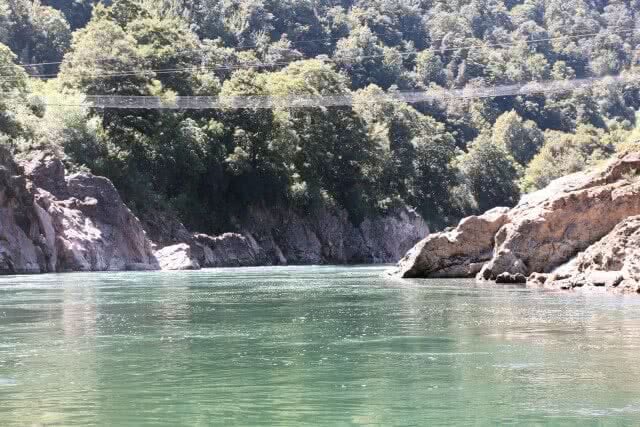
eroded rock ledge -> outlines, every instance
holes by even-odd
[[[640,181],[636,178],[640,171],[640,153],[628,153],[612,160],[599,172],[574,174],[552,182],[547,188],[526,196],[512,209],[496,208],[480,216],[463,219],[454,230],[432,234],[420,242],[405,255],[391,274],[401,277],[476,277],[481,280],[495,280],[502,283],[528,282],[532,286],[566,289],[582,287],[598,287],[637,292],[640,277],[637,273],[640,262],[640,218]]]

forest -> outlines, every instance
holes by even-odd
[[[635,113],[640,107],[640,83],[632,78],[638,69],[640,33],[636,30],[640,1],[566,0],[181,0],[0,0],[0,141],[22,159],[44,149],[62,157],[70,170],[87,169],[112,180],[129,206],[140,215],[162,209],[175,212],[190,229],[211,233],[223,231],[250,206],[284,206],[307,211],[323,204],[345,208],[354,223],[404,204],[415,208],[435,230],[450,225],[462,217],[497,206],[514,206],[521,194],[539,189],[557,177],[595,166],[617,152],[633,148],[638,138]],[[70,101],[89,95],[174,96],[265,96],[347,95],[353,97],[352,105],[321,107],[232,108],[191,110],[83,108],[45,103],[46,96],[57,94]],[[387,94],[436,89],[458,89],[594,77],[593,84],[573,91],[515,96],[459,98],[410,104],[394,100],[380,101]],[[630,78],[615,83],[605,77],[623,75]]]

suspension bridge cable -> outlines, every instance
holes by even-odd
[[[220,109],[261,109],[326,107],[349,106],[359,103],[370,104],[401,102],[410,103],[445,101],[453,99],[465,99],[488,98],[542,94],[559,94],[590,87],[598,83],[611,85],[640,82],[640,74],[631,73],[623,75],[564,80],[544,81],[486,87],[468,87],[461,89],[433,89],[422,91],[390,92],[378,94],[363,98],[347,93],[330,95],[304,94],[284,96],[237,96],[227,97],[205,96],[178,96],[167,99],[155,96],[91,95],[84,96],[79,102],[69,102],[69,96],[64,94],[43,96],[38,97],[43,104],[49,106],[120,109],[195,110]]]

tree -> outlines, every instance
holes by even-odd
[[[75,33],[71,50],[61,66],[60,80],[67,86],[78,89],[89,95],[107,95],[111,94],[126,95],[141,95],[150,93],[148,87],[154,74],[147,68],[143,58],[138,51],[136,40],[116,23],[107,19],[97,19],[91,21],[85,28]]]
[[[493,127],[492,136],[492,140],[495,144],[504,148],[509,153],[522,165],[526,165],[533,157],[537,153],[543,142],[543,134],[533,121],[524,121],[514,110],[503,114],[497,119]]]
[[[322,2],[307,0],[266,0],[265,5],[273,17],[271,39],[276,40],[284,38],[294,44],[285,47],[290,50],[293,46],[306,57],[311,58],[321,54],[329,54],[334,43],[330,38],[330,31],[324,26],[323,17]],[[302,56],[296,59],[303,59]]]
[[[361,88],[371,84],[375,84],[386,89],[399,79],[402,67],[402,58],[395,49],[382,46],[379,42],[377,37],[368,27],[364,26],[352,30],[349,37],[338,41],[334,57],[338,67],[351,77],[353,87]]]
[[[628,63],[630,55],[626,52],[623,40],[618,34],[605,33],[597,35],[591,44],[590,67],[592,73],[598,76],[613,75],[619,73]]]
[[[521,167],[527,170],[522,189],[538,188],[559,175],[584,168],[620,149],[637,145],[623,142],[635,123],[635,113],[640,107],[640,86],[634,81],[607,80],[562,93],[510,96],[437,98],[409,105],[396,99],[407,91],[453,89],[464,95],[495,85],[519,86],[530,81],[563,80],[635,73],[640,61],[640,32],[633,31],[639,2],[589,0],[165,0],[0,0],[0,41],[9,47],[3,51],[2,92],[11,94],[0,99],[0,138],[18,150],[52,148],[74,162],[111,177],[127,202],[136,209],[146,209],[149,199],[176,209],[189,224],[206,231],[228,223],[252,205],[307,206],[313,203],[330,203],[346,208],[355,223],[375,211],[406,203],[419,210],[433,226],[440,227],[462,215],[498,204],[513,204],[519,190],[515,186]],[[222,110],[90,109],[71,114],[48,107],[39,95],[61,93],[75,100],[85,95],[156,96],[168,104],[177,96],[222,95]],[[271,110],[250,102],[252,96],[276,102]],[[289,101],[302,98],[319,104],[293,109]],[[326,106],[327,96],[354,105]],[[50,83],[40,82],[36,75],[56,76]],[[43,66],[25,63],[54,62]]]
[[[443,64],[439,56],[430,50],[421,51],[416,57],[415,66],[415,72],[417,80],[424,85],[428,85],[432,82],[440,85],[444,84]]]
[[[69,25],[61,12],[50,7],[41,5],[39,1],[32,2],[28,0],[0,0],[0,43],[4,39],[9,46],[23,63],[50,63],[60,61],[71,43],[71,33]],[[57,72],[57,64],[45,64],[40,67],[32,70],[36,75],[39,70],[45,74]]]
[[[182,72],[158,72],[155,76],[162,84],[163,88],[171,90],[182,95],[194,95],[193,89],[199,87],[201,82],[205,79],[198,70],[201,59],[200,45],[198,37],[189,28],[186,22],[179,18],[142,18],[130,22],[127,26],[126,31],[135,41],[138,59],[147,68],[153,70],[186,70]]]
[[[230,187],[233,198],[237,198],[241,204],[251,203],[258,200],[274,202],[283,200],[286,196],[286,190],[288,186],[288,177],[286,161],[289,151],[279,144],[280,140],[277,139],[278,131],[273,112],[267,109],[255,108],[249,105],[246,107],[225,111],[225,122],[229,130],[227,147],[228,153],[225,162],[231,177]],[[244,97],[263,96],[268,93],[266,77],[251,70],[238,70],[222,86],[221,97],[232,102],[235,97]]]
[[[544,137],[544,144],[539,152],[532,160],[527,167],[521,185],[524,191],[530,191],[542,188],[549,184],[552,180],[568,174],[580,171],[613,153],[615,146],[607,143],[602,130],[589,125],[583,125],[578,127],[575,133],[567,133],[550,130],[546,131]]]
[[[456,179],[455,169],[451,163],[456,153],[454,138],[445,130],[443,125],[431,117],[421,114],[414,108],[404,103],[394,101],[379,87],[372,85],[365,89],[358,91],[354,98],[354,110],[364,119],[368,126],[369,137],[378,143],[382,152],[384,161],[380,172],[382,176],[380,192],[385,195],[393,194],[415,206],[424,217],[433,225],[441,225],[453,212],[449,191],[455,185]]]
[[[482,212],[497,206],[513,206],[519,199],[519,192],[517,181],[520,175],[520,169],[515,161],[504,148],[497,145],[486,135],[482,135],[472,142],[468,152],[462,155],[458,161],[463,184],[475,202],[478,210]]]
[[[10,13],[11,11],[8,2],[5,0],[0,0],[0,43],[7,45],[9,42],[10,35],[12,32],[12,28],[14,24]]]
[[[14,138],[22,135],[25,131],[18,114],[18,106],[26,104],[28,91],[27,86],[28,83],[27,76],[23,69],[15,64],[16,57],[7,46],[0,43],[0,69],[5,77],[0,80],[0,92],[2,95],[0,98],[0,137],[4,135]]]
[[[418,2],[407,0],[358,0],[350,10],[348,18],[352,28],[365,26],[371,29],[384,44],[390,46],[398,46],[408,42],[419,48],[427,47],[425,43],[428,37],[424,18],[425,14],[420,9]]]
[[[72,30],[84,27],[90,19],[93,8],[95,4],[99,0],[42,0],[43,4],[57,9],[63,12]]]
[[[313,192],[327,191],[340,205],[346,208],[354,222],[362,221],[368,208],[373,206],[375,177],[370,172],[375,169],[378,149],[367,136],[365,124],[349,107],[310,107],[297,109],[283,108],[282,115],[277,115],[280,122],[291,131],[285,134],[296,142],[293,161],[295,169],[302,179]],[[270,75],[267,86],[270,94],[280,96],[303,95],[307,96],[330,95],[336,96],[349,94],[346,80],[330,66],[318,60],[310,60],[293,63],[281,71]]]
[[[231,44],[244,47],[254,45],[255,37],[262,33],[269,34],[274,30],[272,23],[274,16],[267,8],[263,0],[200,0],[193,6],[194,20],[198,27],[198,32],[202,39],[212,39],[221,38]]]
[[[422,216],[433,225],[440,226],[451,222],[457,214],[455,203],[451,196],[451,192],[458,183],[457,172],[453,163],[457,151],[452,138],[445,134],[439,135],[425,135],[414,139],[412,143],[415,148],[414,167],[415,174],[412,178],[410,186],[411,192],[410,201],[415,205]]]

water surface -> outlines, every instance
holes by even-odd
[[[557,293],[452,280],[396,280],[382,278],[380,267],[291,267],[281,268],[225,269],[183,273],[129,273],[52,275],[0,278],[0,425],[26,425],[377,425],[415,425],[511,423],[540,423],[638,425],[640,421],[640,297]]]

